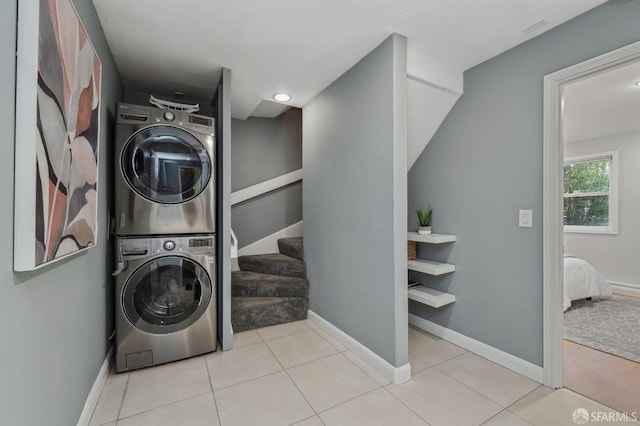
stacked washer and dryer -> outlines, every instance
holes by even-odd
[[[116,371],[120,372],[169,362],[216,350],[215,185],[215,143],[213,118],[179,111],[120,103],[116,123],[114,190],[115,195],[116,267],[115,273]]]

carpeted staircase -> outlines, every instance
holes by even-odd
[[[237,258],[241,271],[232,272],[232,302],[231,319],[234,332],[246,330],[303,319],[307,318],[307,312],[309,308],[309,284],[306,278],[306,266],[304,261],[303,244],[302,238],[286,238],[277,240],[280,253],[241,256]]]

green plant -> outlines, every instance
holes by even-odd
[[[429,205],[427,209],[424,209],[420,208],[416,211],[417,217],[418,215],[419,225],[422,226],[430,226],[431,222],[432,214],[432,209],[430,205]]]

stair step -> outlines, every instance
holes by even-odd
[[[258,297],[308,297],[309,293],[309,284],[307,280],[303,278],[266,274],[249,271],[237,271],[231,273],[231,297],[243,297],[247,296]]]
[[[238,332],[277,324],[306,319],[309,306],[309,299],[306,297],[232,297],[231,304],[231,320],[234,332]]]
[[[278,245],[280,253],[284,254],[302,261],[304,261],[303,237],[293,237],[291,238],[284,238],[278,239]]]
[[[240,269],[244,271],[249,271],[273,275],[279,275],[302,278],[306,278],[306,265],[303,261],[281,254],[266,254],[239,256],[238,261]]]

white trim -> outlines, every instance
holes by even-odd
[[[562,199],[563,165],[562,120],[562,97],[565,85],[640,59],[640,41],[592,59],[545,76],[544,81],[543,150],[543,323],[543,345],[544,385],[551,387],[561,387],[562,380],[563,282],[563,265],[562,256],[563,236],[561,204]]]
[[[395,367],[373,352],[368,348],[323,318],[311,310],[308,310],[308,319],[315,323],[320,328],[340,343],[386,378],[396,385],[409,381],[411,377],[411,372],[409,363],[403,365],[399,367]]]
[[[238,254],[239,256],[260,254],[269,253],[277,253],[279,249],[278,250],[277,240],[281,238],[303,237],[303,220],[265,237],[246,246],[239,249]]]
[[[520,358],[452,330],[439,325],[413,314],[409,314],[409,324],[414,326],[452,343],[504,367],[539,383],[541,383],[543,378],[543,368]]]
[[[303,176],[302,168],[289,173],[270,179],[240,190],[231,193],[231,205],[237,204],[275,190],[285,186],[302,180]]]
[[[88,426],[105,384],[108,378],[110,369],[112,364],[114,348],[112,344],[109,350],[95,380],[85,402],[82,412],[76,426]]]
[[[613,281],[608,281],[614,293],[617,293],[623,295],[636,297],[640,297],[640,285],[636,284],[629,283],[625,283]]]
[[[26,271],[36,269],[35,260],[35,233],[34,229],[35,219],[36,158],[37,134],[36,130],[37,104],[39,13],[39,1],[21,1],[18,8],[17,60],[16,85],[16,97],[14,169],[15,178],[14,199],[14,271]],[[32,230],[23,235],[16,235],[26,230]],[[46,262],[38,266],[50,264]]]

